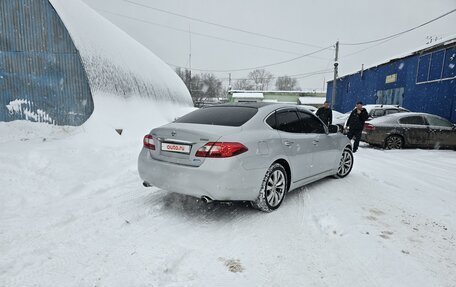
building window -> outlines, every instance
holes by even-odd
[[[442,77],[443,79],[454,78],[456,77],[456,47],[453,47],[446,49],[445,58]]]
[[[429,54],[419,57],[418,66],[417,83],[422,82],[424,82],[428,80],[429,69],[430,65],[431,54]]]
[[[452,79],[456,77],[456,47],[450,47],[452,48],[443,49],[435,52],[420,56],[418,62],[418,66],[416,80],[417,83],[424,83],[434,81],[438,81],[443,80]]]
[[[441,79],[442,73],[443,63],[445,52],[445,50],[441,50],[436,52],[432,53],[431,60],[431,62],[429,70],[428,81],[432,81],[434,80]]]

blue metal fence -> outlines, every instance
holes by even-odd
[[[22,119],[45,122],[60,125],[80,125],[87,120],[93,111],[93,102],[86,74],[82,64],[80,56],[72,41],[68,32],[56,12],[47,0],[0,0],[0,121],[9,121]]]

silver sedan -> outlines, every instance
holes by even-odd
[[[138,170],[144,186],[155,186],[169,191],[198,197],[207,202],[214,200],[221,201],[250,201],[254,207],[267,212],[277,209],[281,204],[287,192],[328,176],[343,178],[350,173],[354,161],[350,141],[343,135],[337,132],[337,126],[326,127],[317,117],[308,110],[295,105],[256,103],[238,103],[212,106],[196,110],[170,123],[153,130],[144,137],[144,146],[138,158]]]

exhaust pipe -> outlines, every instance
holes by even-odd
[[[149,183],[145,181],[143,183],[144,188],[145,187],[150,187],[153,186]]]
[[[204,203],[208,204],[213,202],[213,200],[207,196],[202,196],[201,199]]]

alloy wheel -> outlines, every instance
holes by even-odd
[[[267,182],[265,192],[266,190],[266,197],[268,204],[272,207],[276,207],[281,201],[285,193],[286,185],[285,174],[280,170],[275,170],[270,176]]]
[[[339,166],[337,175],[340,177],[344,177],[349,174],[352,168],[353,164],[353,155],[350,150],[346,149],[345,149],[342,154],[342,155]]]
[[[389,149],[401,149],[403,145],[403,139],[399,136],[395,136],[389,136],[386,140],[386,148]]]

